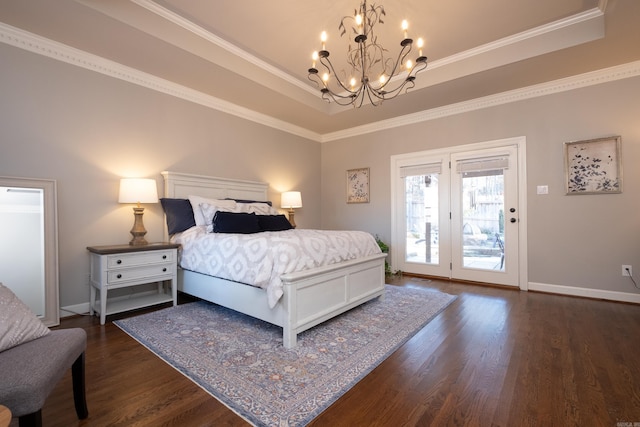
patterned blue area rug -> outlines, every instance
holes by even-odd
[[[298,335],[297,348],[287,350],[282,345],[282,329],[264,322],[206,302],[189,303],[114,322],[123,330],[249,422],[258,426],[304,426],[334,402],[450,304],[456,297],[440,292],[386,285],[385,300],[375,299]]]

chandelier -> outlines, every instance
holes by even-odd
[[[338,27],[341,37],[349,31],[353,33],[355,45],[348,44],[347,61],[351,69],[348,75],[344,69],[339,76],[329,58],[330,53],[326,48],[327,35],[324,30],[321,35],[322,49],[312,54],[313,65],[308,71],[308,78],[319,87],[324,100],[345,106],[352,105],[357,108],[362,106],[366,99],[374,106],[380,105],[384,100],[392,99],[414,87],[416,74],[427,67],[427,57],[422,55],[423,39],[417,39],[418,55],[414,62],[407,58],[412,48],[413,40],[407,36],[408,24],[406,20],[402,20],[402,29],[404,37],[400,43],[401,49],[395,60],[388,55],[388,51],[379,44],[373,29],[376,24],[384,24],[383,18],[386,14],[382,5],[367,7],[367,1],[363,0],[358,9],[354,11],[354,15],[343,17]],[[318,61],[322,68],[322,75],[316,66]]]

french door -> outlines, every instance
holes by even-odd
[[[392,157],[393,196],[392,269],[410,273],[506,285],[519,286],[520,209],[523,205],[519,197],[518,144],[499,145],[486,148],[469,146],[457,151],[437,150]]]

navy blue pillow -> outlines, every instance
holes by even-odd
[[[192,205],[188,199],[161,198],[160,201],[165,213],[168,231],[168,234],[174,234],[188,229],[196,225],[194,217]]]
[[[285,216],[281,214],[279,215],[258,215],[258,220],[260,227],[261,231],[280,231],[292,229],[293,227]]]
[[[246,234],[257,233],[261,231],[258,221],[258,217],[253,213],[241,213],[217,211],[213,218],[213,233],[237,233]]]

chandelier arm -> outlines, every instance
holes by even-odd
[[[331,62],[328,58],[328,51],[326,56],[322,56],[319,58],[322,65],[326,68],[329,73],[329,75],[333,74],[337,83],[341,88],[350,93],[355,93],[346,87],[340,80],[337,73],[334,68],[333,64]],[[335,94],[336,93],[330,90],[327,83],[323,81],[323,84],[326,89]]]
[[[405,39],[402,44],[402,48],[395,63],[394,62],[393,68],[390,74],[390,78],[379,88],[384,89],[392,81],[391,77],[395,75],[396,71],[411,51],[411,46],[412,46],[411,42],[405,44],[404,42],[411,39]],[[407,48],[408,45],[408,50]]]
[[[384,96],[380,94],[377,90],[369,86],[369,90],[367,91],[367,95],[370,103],[374,106],[378,106],[385,100]]]

